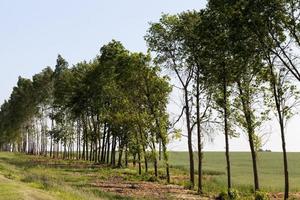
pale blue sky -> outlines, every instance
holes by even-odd
[[[98,52],[100,47],[112,39],[120,40],[129,49],[133,51],[146,51],[146,46],[143,38],[148,27],[148,22],[153,21],[157,21],[162,13],[176,13],[190,9],[195,9],[204,8],[206,0],[112,0],[106,1],[102,0],[25,0],[0,0],[0,54],[1,66],[0,103],[8,97],[19,75],[29,77],[38,72],[46,66],[53,66],[58,53],[62,54],[72,65],[79,61],[92,59]]]
[[[57,54],[62,54],[67,59],[70,64],[74,64],[79,61],[92,59],[98,53],[101,46],[113,39],[121,41],[129,50],[136,51],[146,51],[146,45],[143,38],[149,26],[147,22],[157,21],[162,13],[170,13],[174,14],[182,11],[196,9],[204,8],[207,0],[111,0],[107,1],[95,0],[15,0],[0,0],[0,66],[1,70],[0,77],[1,82],[0,87],[0,101],[1,103],[8,98],[13,86],[15,85],[19,75],[29,78],[34,74],[37,73],[47,66],[54,66]],[[287,141],[289,151],[300,151],[298,131],[298,126],[299,116],[291,122],[288,130]],[[265,147],[277,151],[281,151],[280,138],[276,123],[270,123],[270,127],[265,131],[272,133],[268,142]],[[231,150],[236,150],[249,151],[246,135],[239,139],[231,140]],[[206,150],[224,150],[224,142],[223,135],[219,134],[215,139],[214,143],[206,143]],[[170,146],[170,150],[186,150],[186,142],[184,139],[180,142],[172,142]]]

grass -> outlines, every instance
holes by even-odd
[[[0,200],[33,200],[37,199],[48,200],[82,200],[105,199],[111,200],[113,199],[128,200],[133,198],[128,197],[124,197],[114,194],[101,191],[92,187],[91,186],[91,182],[95,179],[100,178],[97,176],[109,175],[110,168],[96,169],[89,163],[82,161],[77,161],[49,160],[43,157],[36,157],[19,154],[8,153],[0,152]]]
[[[157,180],[153,175],[152,165],[150,165],[150,173],[146,174],[138,175],[138,170],[132,167],[127,169],[119,168],[112,169],[111,167],[95,165],[85,161],[56,160],[43,157],[37,157],[20,154],[0,152],[0,200],[23,200],[36,199],[55,200],[59,199],[66,200],[121,199],[129,200],[134,199],[139,199],[139,196],[130,197],[126,194],[119,195],[112,193],[103,191],[98,187],[93,185],[98,181],[110,181],[112,177],[120,178],[124,181],[130,181],[137,182],[144,181],[165,183],[165,180]],[[282,153],[275,153],[263,152],[258,154],[258,162],[260,182],[263,191],[274,192],[283,192],[283,178],[282,157]],[[204,152],[204,190],[210,195],[215,195],[226,190],[226,169],[224,152]],[[253,182],[252,167],[250,153],[240,152],[231,153],[232,173],[232,181],[235,189],[242,193],[243,199],[252,199]],[[174,184],[181,185],[188,188],[189,172],[188,152],[170,152],[171,179]],[[290,185],[290,191],[295,192],[300,191],[300,153],[288,153],[289,163]],[[160,176],[164,175],[164,168],[159,168]],[[197,169],[197,162],[195,162],[195,169]],[[140,197],[141,200],[146,197]],[[150,196],[149,199],[154,199]]]

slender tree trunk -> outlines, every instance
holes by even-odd
[[[138,161],[139,175],[143,174],[142,173],[142,169],[141,160],[141,155],[139,150],[138,155]]]
[[[122,167],[122,163],[123,151],[123,145],[121,140],[119,137],[119,156],[118,163],[118,167]]]
[[[285,186],[284,199],[287,200],[289,197],[289,178],[288,167],[288,163],[286,150],[285,135],[284,130],[284,126],[283,119],[280,124],[281,133],[282,145],[283,153],[284,169],[285,182]]]
[[[59,140],[57,143],[57,153],[56,151],[57,156],[55,157],[59,158],[59,153],[60,149]]]
[[[227,181],[228,193],[229,195],[232,186],[231,179],[231,171],[229,149],[229,136],[228,119],[228,112],[227,108],[228,104],[227,99],[227,81],[224,75],[223,82],[223,102],[224,120],[224,127],[226,152],[225,151],[227,169]]]
[[[197,70],[196,87],[196,107],[197,133],[198,154],[198,193],[201,194],[203,193],[202,179],[203,175],[202,170],[202,144],[201,129],[200,110],[200,89],[199,70],[199,66]]]
[[[85,146],[86,144],[85,148],[85,152],[86,156],[85,154],[85,160],[88,160],[89,158],[89,141],[88,132],[88,128],[86,125],[86,128],[85,141],[86,139]]]
[[[78,141],[78,158],[80,161],[81,157],[81,130],[79,130]]]
[[[93,155],[93,142],[91,138],[90,145],[90,152],[88,153],[90,153],[89,157],[89,161],[92,161]]]
[[[249,140],[251,152],[252,161],[253,169],[254,179],[255,191],[259,191],[260,189],[259,185],[259,181],[257,165],[257,156],[256,151],[254,145],[253,137],[252,137],[254,133],[249,133]]]
[[[195,185],[194,172],[194,159],[192,143],[192,132],[191,128],[190,113],[189,98],[187,85],[186,87],[185,85],[184,89],[185,107],[186,123],[188,135],[188,147],[189,155],[190,173],[190,189],[193,189]]]
[[[279,122],[280,126],[281,136],[283,153],[284,171],[285,190],[284,191],[284,200],[287,200],[289,197],[289,182],[288,163],[286,149],[285,137],[284,124],[284,117],[283,108],[281,108],[280,93],[276,83],[276,76],[274,72],[273,66],[274,65],[270,64],[270,69],[272,77],[271,83],[272,85],[273,90],[273,94],[275,102],[278,115]]]
[[[140,145],[141,147],[140,141],[138,135],[138,131],[135,131],[135,135],[137,142],[138,150],[137,148],[138,163],[139,175],[143,174],[142,173],[141,158],[141,152]],[[136,163],[136,156],[135,154],[134,160]],[[135,167],[135,162],[134,165]]]
[[[147,151],[145,150],[145,146],[143,149],[144,155],[144,162],[145,168],[145,172],[148,173],[148,162]]]
[[[158,177],[158,166],[157,155],[155,142],[154,138],[154,134],[152,134],[152,153],[154,164],[154,166],[155,176]]]
[[[145,145],[145,141],[141,125],[139,123],[138,125],[139,131],[141,142],[142,147],[144,156],[144,162],[145,168],[145,172],[148,173],[148,162],[146,149]]]
[[[113,135],[112,144],[111,160],[111,165],[114,166],[115,166],[115,161],[116,147],[116,136]]]
[[[163,139],[162,142],[162,147],[164,158],[166,173],[167,178],[167,182],[170,183],[170,178],[171,180],[170,176],[169,161],[167,149],[166,143],[166,139]]]
[[[109,164],[110,149],[110,142],[111,144],[110,140],[111,134],[110,136],[111,130],[109,126],[108,125],[107,138],[107,150],[106,163]]]
[[[97,161],[100,162],[101,160],[101,136],[103,135],[100,134],[100,130],[99,133],[98,138],[99,136],[98,141],[99,145],[98,150],[98,156]]]
[[[93,128],[93,134],[94,132],[93,138],[94,148],[93,152],[93,156],[92,160],[95,162],[97,162],[98,146],[98,134],[99,136],[98,131],[98,118],[97,116],[95,120],[95,116],[93,116],[91,117]]]
[[[243,107],[243,110],[247,125],[247,129],[249,141],[250,149],[251,150],[252,164],[254,179],[254,183],[255,191],[259,191],[259,182],[257,164],[257,156],[253,137],[255,133],[254,132],[253,123],[251,117],[251,111],[249,103],[250,93],[249,95],[246,91],[244,94],[242,86],[240,81],[238,81],[238,86]]]
[[[101,158],[101,162],[104,162],[105,154],[105,146],[106,136],[107,128],[107,124],[105,121],[104,125],[104,129],[102,141],[102,145]]]
[[[126,143],[125,145],[125,165],[127,169],[128,167],[128,147]]]
[[[160,143],[162,143],[160,139],[159,141],[159,161],[163,160],[162,159],[162,144]]]

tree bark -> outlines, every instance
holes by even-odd
[[[244,94],[243,89],[240,81],[237,81],[240,94],[240,97],[242,102],[243,110],[247,125],[247,129],[249,141],[250,149],[251,150],[252,164],[254,179],[254,183],[255,191],[259,191],[259,182],[257,164],[257,156],[255,148],[254,139],[253,137],[255,133],[254,134],[254,130],[253,123],[251,117],[251,111],[248,99],[249,101],[250,96],[247,92],[245,93]],[[247,95],[247,97],[244,96]]]
[[[228,120],[228,112],[227,108],[228,104],[227,99],[227,81],[225,76],[224,75],[223,82],[223,102],[224,120],[224,124],[225,142],[225,146],[226,150],[225,154],[226,158],[227,174],[227,185],[228,193],[229,195],[232,186],[231,179],[231,171],[229,149],[229,137]]]
[[[186,123],[188,135],[188,148],[189,154],[190,172],[190,184],[189,189],[193,189],[195,185],[194,172],[194,159],[192,143],[192,132],[191,128],[190,113],[190,109],[188,96],[188,90],[187,86],[184,86],[184,91],[185,107]]]
[[[196,107],[197,133],[198,154],[198,193],[201,194],[203,193],[202,179],[203,175],[202,170],[202,157],[203,159],[202,152],[202,143],[201,130],[200,111],[200,82],[199,73],[200,75],[199,66],[197,70],[196,85]]]
[[[289,197],[289,182],[288,163],[286,149],[285,137],[284,124],[284,117],[283,108],[281,108],[280,93],[276,84],[276,77],[272,64],[270,64],[270,69],[272,78],[271,82],[273,91],[273,94],[275,102],[278,115],[279,122],[280,126],[281,136],[283,153],[284,171],[284,179],[285,185],[284,196],[284,200],[287,200]]]

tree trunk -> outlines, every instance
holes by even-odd
[[[111,165],[114,166],[115,166],[115,161],[116,147],[116,138],[113,134],[112,145],[111,160]]]
[[[119,156],[118,163],[118,167],[122,167],[122,163],[123,151],[123,145],[121,139],[119,139]]]
[[[107,128],[107,124],[105,121],[104,125],[104,129],[102,141],[102,146],[101,157],[101,161],[103,164],[105,157],[105,146],[106,136]]]
[[[200,87],[199,72],[199,67],[197,68],[196,87],[196,111],[197,129],[197,135],[198,153],[198,193],[201,194],[203,193],[202,178],[203,175],[202,170],[202,144],[201,129],[200,110]]]
[[[138,123],[139,132],[141,141],[140,143],[141,143],[144,156],[144,160],[145,170],[146,174],[148,171],[148,165],[147,154],[145,145],[145,141],[141,125]]]
[[[110,149],[110,142],[111,144],[110,139],[111,135],[110,137],[111,130],[109,125],[108,127],[107,136],[107,148],[106,153],[107,151],[106,159],[106,163],[109,164]]]
[[[223,79],[223,101],[224,119],[224,127],[226,152],[225,151],[227,169],[227,181],[228,193],[229,195],[232,186],[231,179],[231,168],[230,163],[229,146],[229,138],[228,121],[228,112],[227,108],[228,104],[227,99],[227,81],[225,77]]]
[[[189,155],[190,173],[190,188],[188,189],[193,189],[195,185],[194,174],[194,162],[192,142],[192,133],[191,126],[190,115],[190,111],[188,95],[188,90],[186,85],[184,88],[185,107],[186,123],[188,135],[188,147]]]
[[[168,154],[167,152],[166,139],[163,139],[162,142],[162,148],[164,157],[165,165],[167,180],[168,183],[170,183],[170,172],[169,167],[170,169],[169,164]]]
[[[282,145],[283,153],[284,171],[285,190],[284,191],[284,200],[287,200],[289,197],[289,182],[288,167],[288,163],[286,149],[285,137],[284,124],[284,112],[282,107],[281,109],[281,103],[283,103],[279,100],[281,99],[281,94],[276,84],[276,76],[273,69],[273,67],[270,63],[270,67],[272,78],[271,82],[273,90],[273,94],[275,101],[280,126]]]
[[[285,185],[284,200],[287,200],[289,197],[289,180],[288,167],[288,163],[286,150],[285,135],[284,130],[284,126],[283,119],[280,124],[281,133],[282,145],[283,152],[284,168]]]
[[[153,135],[152,137],[152,154],[154,162],[154,165],[155,177],[158,177],[158,165],[156,148],[154,140],[153,136],[154,137]]]
[[[128,147],[126,143],[125,148],[125,165],[127,169],[128,167]]]
[[[242,86],[240,81],[238,81],[238,86],[243,107],[243,110],[247,125],[247,129],[249,141],[250,149],[251,150],[252,164],[254,179],[254,181],[255,191],[259,191],[259,182],[257,164],[257,156],[255,148],[254,139],[253,137],[255,133],[254,134],[254,130],[253,123],[251,117],[251,109],[249,103],[250,93],[249,95],[246,91],[244,94]]]

